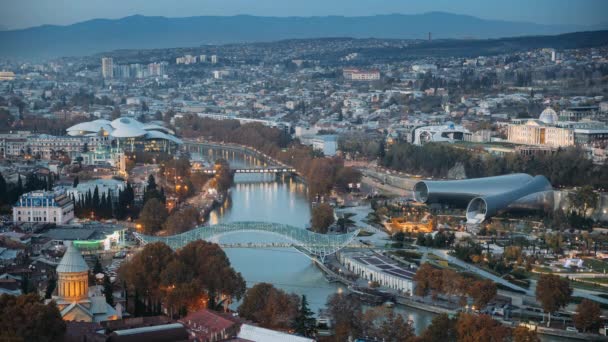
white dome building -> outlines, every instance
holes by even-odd
[[[545,124],[550,125],[555,125],[558,121],[558,116],[556,112],[551,107],[547,107],[539,116],[539,120]]]
[[[144,124],[132,118],[126,117],[121,117],[111,121],[101,119],[77,124],[67,129],[67,134],[71,136],[94,136],[98,135],[107,136],[110,140],[115,141],[116,146],[124,150],[133,152],[137,150],[152,151],[161,151],[170,153],[176,150],[178,145],[182,144],[181,140],[174,136],[172,131],[157,122]]]

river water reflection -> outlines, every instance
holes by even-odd
[[[237,175],[228,200],[224,206],[213,211],[208,219],[210,224],[241,221],[267,221],[287,224],[304,229],[310,218],[310,205],[307,199],[307,190],[305,185],[291,178],[275,180],[274,176],[264,175]],[[343,285],[327,281],[321,271],[317,269],[307,257],[293,249],[258,249],[234,248],[225,250],[236,270],[242,273],[249,287],[259,282],[269,282],[282,289],[300,295],[305,294],[314,312],[318,312],[318,308],[323,308],[328,296],[344,289]],[[284,241],[280,237],[259,233],[245,233],[237,235],[230,235],[220,238],[221,242],[253,242]],[[405,317],[412,320],[418,332],[429,324],[434,315],[407,308],[397,308]]]

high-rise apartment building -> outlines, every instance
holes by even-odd
[[[104,57],[101,59],[102,65],[102,75],[104,79],[111,79],[114,77],[113,66],[113,59],[109,57]]]

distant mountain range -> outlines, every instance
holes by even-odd
[[[486,20],[470,16],[438,12],[432,12],[423,14],[409,15],[398,14],[355,17],[328,16],[324,17],[265,17],[244,15],[232,16],[203,16],[179,18],[132,16],[114,20],[96,19],[65,26],[47,25],[20,30],[0,31],[0,57],[42,58],[64,56],[79,56],[120,49],[142,49],[198,46],[208,44],[273,41],[282,39],[331,37],[425,39],[430,31],[433,38],[472,38],[479,39],[536,35],[550,35],[570,32],[602,29],[607,27],[591,27],[567,25],[541,25],[532,23]]]

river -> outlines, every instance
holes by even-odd
[[[261,221],[283,223],[304,229],[309,222],[311,208],[307,196],[306,185],[289,177],[277,179],[272,175],[248,174],[237,174],[228,198],[223,206],[212,211],[209,217],[209,224],[243,221]],[[336,283],[329,283],[321,272],[307,257],[293,249],[281,248],[271,249],[232,248],[225,251],[236,271],[241,273],[249,287],[261,282],[271,283],[278,288],[301,295],[306,295],[312,309],[316,314],[319,309],[324,307],[328,296],[345,290],[343,285]],[[435,314],[407,307],[399,306],[394,309],[411,321],[417,334],[429,325]],[[208,160],[214,160],[219,157],[228,160],[232,167],[248,167],[262,164],[259,160],[248,156],[244,159],[239,153],[210,151],[204,156],[198,156]],[[261,233],[244,233],[237,235],[229,235],[221,238],[221,242],[256,242],[283,241],[279,237]],[[568,339],[540,335],[542,341],[565,341]]]
[[[287,224],[304,229],[310,218],[310,205],[307,199],[306,185],[291,178],[275,180],[274,176],[250,175],[237,175],[229,196],[224,206],[213,211],[208,219],[210,224],[241,221],[267,221]],[[306,295],[312,310],[316,313],[319,309],[324,307],[328,296],[345,290],[342,284],[328,282],[321,271],[304,255],[293,249],[258,249],[234,248],[225,250],[234,268],[243,275],[249,288],[258,282],[268,282],[286,291]],[[407,319],[411,319],[418,333],[432,321],[433,314],[409,308],[397,308]],[[281,238],[266,234],[254,233],[244,233],[239,235],[231,235],[220,238],[222,242],[242,242],[281,241]]]

